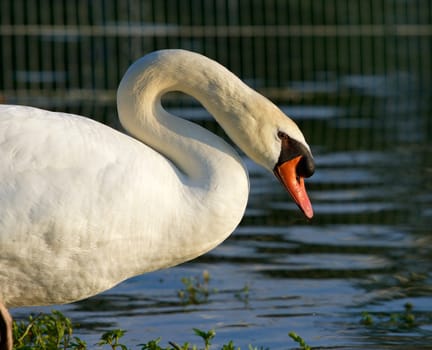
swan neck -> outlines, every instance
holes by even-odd
[[[246,169],[238,153],[222,139],[196,124],[168,113],[161,105],[161,97],[169,91],[181,91],[198,99],[221,124],[225,123],[224,108],[224,91],[219,91],[221,82],[216,69],[211,63],[208,68],[203,62],[214,62],[195,54],[186,54],[177,50],[175,55],[159,52],[147,55],[132,65],[121,82],[118,93],[118,108],[120,120],[125,129],[137,139],[154,149],[161,156],[161,162],[166,162],[169,169],[171,182],[164,184],[165,189],[170,193],[170,201],[176,222],[169,222],[178,229],[172,239],[162,242],[168,251],[175,251],[179,246],[183,247],[177,261],[170,261],[171,265],[197,257],[218,245],[231,234],[242,218],[246,207],[249,190],[249,183]],[[156,259],[160,265],[153,268],[168,267],[160,259]],[[219,102],[222,112],[218,112],[215,107]]]
[[[182,171],[190,176],[211,176],[208,172],[199,171],[193,174],[197,169],[204,170],[200,164],[207,164],[212,150],[207,146],[205,154],[201,153],[204,145],[220,148],[239,161],[237,154],[218,137],[195,124],[183,119],[173,116],[162,107],[161,100],[166,93],[174,91],[180,91],[197,99],[209,112],[236,143],[237,133],[230,131],[239,129],[236,116],[240,113],[236,110],[234,101],[243,101],[235,94],[250,89],[235,76],[222,66],[203,56],[180,50],[164,50],[145,56],[132,65],[121,82],[118,93],[118,108],[120,121],[125,129],[135,137],[153,148],[171,160]],[[175,56],[169,53],[176,51]],[[185,151],[190,155],[185,157]]]

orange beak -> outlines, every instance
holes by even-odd
[[[292,197],[295,202],[299,207],[307,218],[310,219],[313,217],[313,211],[311,203],[307,194],[304,182],[304,178],[297,175],[296,170],[297,165],[303,156],[299,156],[276,166],[274,172],[275,174]]]

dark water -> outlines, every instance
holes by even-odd
[[[319,99],[298,103],[280,103],[281,107],[299,123],[311,145],[316,158],[317,172],[306,184],[316,213],[314,219],[307,223],[274,177],[247,160],[251,179],[251,194],[245,218],[233,235],[217,249],[195,261],[170,269],[134,278],[103,294],[86,301],[58,308],[82,326],[76,333],[90,344],[95,344],[103,330],[115,328],[127,329],[125,341],[130,347],[162,336],[161,344],[166,345],[168,341],[200,343],[200,339],[193,335],[192,328],[215,329],[214,349],[230,340],[244,349],[249,345],[273,349],[293,349],[298,347],[288,336],[288,332],[295,331],[314,347],[330,349],[432,349],[432,150],[430,120],[432,115],[427,96],[419,95],[408,76],[398,76],[395,84],[387,77],[373,76],[365,77],[347,76],[331,84],[334,88],[314,82],[314,92],[351,90],[350,99],[328,94]],[[178,297],[178,291],[185,288],[181,278],[202,276],[203,271],[209,271],[209,296],[200,304],[186,304]],[[214,127],[204,110],[193,105],[180,110],[180,114],[193,115],[195,120]],[[396,315],[403,316],[405,303],[412,303],[413,324],[398,320]],[[14,310],[14,316],[24,317],[31,311],[50,311],[52,307]],[[305,82],[290,85],[304,94],[311,87]],[[373,325],[362,325],[362,314],[365,310],[373,319]],[[376,89],[380,82],[386,84],[386,89]]]

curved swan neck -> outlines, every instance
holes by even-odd
[[[161,96],[170,91],[181,91],[196,98],[215,118],[233,142],[237,144],[250,158],[272,172],[280,154],[277,132],[279,127],[283,125],[284,131],[307,148],[309,148],[298,126],[269,100],[249,87],[223,66],[208,58],[199,54],[181,50],[161,50],[148,55],[134,63],[126,73],[120,85],[117,100],[120,120],[125,128],[132,134],[141,140],[142,125],[150,123],[153,116],[157,116],[157,125],[166,127],[173,119],[161,106]],[[181,130],[187,130],[187,122],[177,120],[172,125],[182,126]],[[146,135],[146,140],[152,145],[152,138]]]
[[[161,99],[163,95],[171,91],[181,91],[197,99],[214,117],[233,141],[242,148],[242,141],[238,131],[247,129],[243,124],[247,124],[247,120],[241,120],[237,115],[248,115],[241,111],[247,104],[247,100],[252,99],[257,93],[248,87],[239,79],[224,67],[201,55],[181,50],[161,50],[145,56],[133,64],[126,73],[120,85],[117,100],[120,122],[134,136],[150,145],[176,162],[177,166],[185,171],[185,167],[181,163],[181,158],[172,147],[167,148],[162,143],[164,137],[172,136],[172,132],[176,133],[176,140],[181,144],[182,136],[206,142],[215,142],[219,145],[221,141],[212,134],[185,120],[172,116],[161,107]]]
[[[164,243],[167,250],[173,250],[179,246],[183,247],[178,262],[187,260],[198,256],[220,244],[238,225],[245,211],[249,190],[247,171],[239,155],[222,139],[196,124],[170,114],[161,107],[161,96],[170,91],[181,91],[196,98],[203,104],[222,126],[226,127],[229,120],[224,111],[227,107],[224,100],[230,93],[219,90],[216,94],[214,89],[224,89],[221,78],[233,75],[214,62],[199,55],[178,50],[157,52],[143,57],[131,66],[120,83],[117,98],[117,102],[120,121],[126,130],[136,138],[151,147],[170,163],[177,176],[171,176],[170,179],[178,178],[166,185],[171,189],[174,196],[169,204],[175,212],[177,233],[170,241]],[[219,77],[218,71],[223,71]],[[220,110],[215,108],[219,104]]]

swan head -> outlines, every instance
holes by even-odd
[[[279,131],[277,136],[281,139],[280,146],[281,148],[278,160],[273,169],[275,175],[290,194],[295,202],[300,208],[306,217],[310,220],[313,216],[313,209],[306,191],[304,180],[306,177],[310,177],[314,172],[314,162],[310,150],[304,144],[289,136],[284,131]]]
[[[273,103],[259,95],[255,100],[253,109],[246,112],[247,117],[242,120],[248,120],[248,126],[244,125],[243,144],[243,149],[250,158],[270,171],[276,176],[283,186],[290,194],[294,201],[299,207],[307,218],[313,218],[313,209],[305,188],[305,184],[304,179],[313,175],[315,167],[313,157],[310,148],[305,139],[302,133],[294,121],[287,116],[277,107]]]

